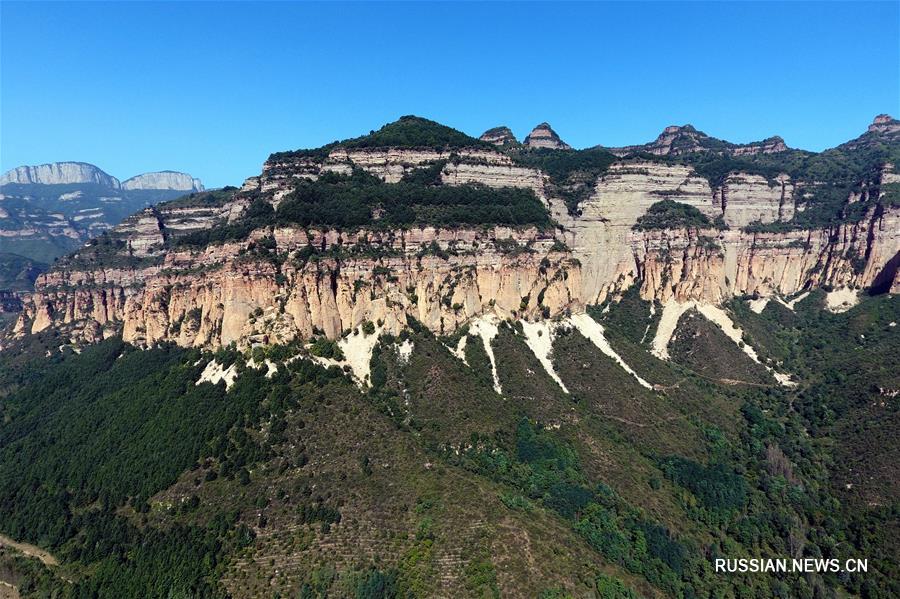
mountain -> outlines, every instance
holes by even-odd
[[[133,177],[122,182],[121,188],[125,190],[169,190],[195,192],[203,191],[205,189],[199,179],[193,178],[188,174],[172,171],[163,171],[159,172],[146,173]]]
[[[115,189],[121,188],[119,180],[109,175],[94,165],[80,162],[59,162],[34,166],[21,166],[4,173],[0,178],[0,185],[15,184],[24,185],[39,184],[46,185],[92,183]]]
[[[615,153],[478,139],[430,120],[408,115],[367,135],[315,148],[274,153],[243,186],[193,193],[144,209],[55,263],[22,299],[21,313],[0,344],[0,531],[45,560],[29,560],[13,550],[0,551],[0,579],[40,596],[220,596],[477,597],[894,596],[897,584],[898,433],[900,244],[900,148],[891,121],[881,117],[858,139],[820,154],[798,150],[743,152],[690,130],[691,151]],[[868,572],[764,573],[747,577],[715,572],[715,560],[748,556],[868,560]]]
[[[502,146],[513,144],[518,144],[518,142],[511,130],[505,126],[498,126],[490,129],[484,132],[479,138],[479,140],[491,143],[495,145]]]
[[[558,135],[551,127],[548,123],[544,122],[536,126],[526,137],[523,143],[525,147],[540,149],[549,149],[568,150],[572,147],[562,141]]]
[[[778,136],[773,136],[758,142],[752,142],[748,144],[735,144],[711,137],[688,124],[683,126],[667,126],[654,142],[641,145],[607,149],[618,156],[623,156],[634,153],[647,153],[659,156],[676,156],[709,151],[732,156],[744,156],[758,154],[771,154],[783,152],[789,149],[782,138]]]
[[[134,212],[158,202],[173,199],[187,192],[203,191],[202,183],[188,175],[171,171],[138,175],[123,182],[91,164],[76,162],[60,162],[35,166],[25,166],[10,170],[0,177],[0,251],[19,254],[27,258],[47,262],[74,249],[89,239],[116,225]]]
[[[202,182],[186,174],[174,171],[166,171],[146,173],[133,177],[122,182],[93,165],[80,162],[59,162],[34,166],[24,166],[13,169],[0,176],[0,186],[9,184],[30,185],[96,184],[113,189],[133,190],[138,189],[187,191],[203,191]]]

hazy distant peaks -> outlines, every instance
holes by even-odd
[[[67,161],[31,166],[21,166],[6,172],[0,178],[0,185],[13,184],[42,184],[47,185],[70,184],[96,184],[113,189],[136,190],[143,189],[189,191],[202,191],[204,187],[199,179],[193,178],[188,174],[175,171],[162,171],[141,174],[121,182],[98,167],[88,163]]]

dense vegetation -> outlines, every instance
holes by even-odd
[[[57,355],[46,365],[5,359],[0,379],[5,389],[15,389],[1,403],[6,424],[0,430],[0,529],[16,538],[46,546],[70,562],[83,565],[91,573],[64,587],[75,597],[114,597],[221,596],[213,579],[221,570],[223,552],[236,550],[252,541],[253,531],[238,522],[237,511],[221,511],[204,525],[146,526],[149,496],[170,485],[204,455],[213,459],[218,469],[206,471],[207,481],[217,473],[234,478],[268,451],[246,430],[277,407],[271,399],[291,376],[286,374],[279,383],[264,385],[264,372],[248,369],[226,398],[224,385],[194,385],[204,364],[198,352],[167,347],[141,352],[115,339],[87,348],[82,355]],[[307,363],[293,370],[300,380],[321,381],[328,379],[322,370]],[[221,352],[215,357],[226,365],[241,357],[231,352]]]
[[[645,214],[639,217],[633,228],[639,230],[650,230],[680,228],[725,228],[720,222],[714,223],[694,206],[670,200],[663,200],[653,203]]]
[[[308,160],[321,161],[327,156],[328,152],[338,147],[353,149],[385,148],[391,147],[443,150],[451,150],[463,148],[477,148],[494,149],[493,145],[436,122],[412,115],[406,115],[395,121],[387,124],[377,131],[372,131],[367,135],[342,141],[337,141],[317,149],[305,149],[273,153],[267,160],[271,163],[295,160]]]
[[[497,396],[481,339],[468,336],[465,365],[447,352],[462,336],[439,340],[416,323],[398,338],[383,337],[372,357],[371,388],[361,393],[337,368],[325,370],[306,359],[291,360],[301,345],[254,348],[252,358],[281,363],[273,378],[245,365],[245,357],[225,349],[214,358],[241,371],[233,387],[194,383],[211,356],[169,346],[141,352],[113,339],[85,349],[80,355],[59,351],[60,339],[36,337],[18,353],[0,353],[0,531],[52,550],[64,564],[56,569],[0,559],[36,597],[52,588],[66,596],[195,596],[238,595],[386,597],[432,596],[446,576],[459,596],[493,596],[525,580],[538,596],[734,596],[829,597],[836,588],[870,598],[897,594],[897,408],[882,393],[900,386],[894,357],[900,350],[890,324],[900,319],[896,297],[871,298],[845,316],[822,312],[815,294],[791,312],[774,303],[756,315],[737,299],[730,308],[763,359],[777,359],[802,382],[798,389],[784,389],[769,379],[744,380],[743,354],[713,326],[678,329],[694,340],[692,357],[673,344],[673,362],[660,362],[645,351],[653,333],[649,307],[633,289],[608,310],[593,310],[617,351],[641,374],[664,390],[648,391],[575,331],[559,331],[552,364],[571,392],[565,395],[526,348],[518,329],[506,325],[492,344],[504,394]],[[711,560],[718,556],[869,557],[869,573],[741,577],[714,573]],[[321,339],[308,348],[312,354],[340,359],[336,345]],[[411,357],[400,360],[396,348],[401,341],[415,345]],[[694,369],[717,360],[731,365],[722,371]]]
[[[367,135],[341,142],[340,146],[350,148],[370,148],[389,147],[447,149],[457,149],[469,147],[480,147],[493,149],[493,145],[479,140],[457,130],[433,121],[412,115],[402,116],[396,121],[385,125],[377,131],[372,131]]]
[[[674,159],[691,165],[715,187],[721,186],[730,173],[739,172],[760,175],[772,182],[780,174],[788,174],[795,185],[795,197],[802,197],[805,210],[797,214],[788,228],[827,226],[842,222],[857,222],[870,205],[879,201],[876,194],[868,204],[846,205],[851,192],[860,190],[863,185],[878,188],[880,167],[887,162],[900,163],[900,140],[888,137],[882,138],[866,133],[861,143],[847,144],[820,153],[792,150],[771,154],[759,154],[737,157],[711,152],[703,152],[685,155]],[[782,223],[756,230],[775,230],[786,227]]]
[[[562,196],[570,213],[575,215],[579,202],[585,199],[592,191],[597,178],[605,172],[618,158],[610,152],[600,148],[591,148],[579,150],[530,149],[517,147],[509,151],[510,155],[517,163],[533,168],[539,168],[549,175],[555,191]]]
[[[179,238],[178,243],[190,245],[204,245],[211,242],[245,238],[251,230],[269,225],[288,224],[310,227],[354,228],[359,227],[396,228],[416,225],[457,226],[505,225],[518,226],[533,225],[547,228],[551,223],[547,211],[531,189],[513,188],[494,188],[473,184],[457,186],[440,185],[439,173],[442,163],[412,170],[403,180],[397,183],[386,183],[377,177],[358,169],[348,176],[328,172],[315,181],[300,180],[292,193],[279,204],[277,211],[267,202],[259,199],[250,206],[239,221],[208,230],[198,231]]]

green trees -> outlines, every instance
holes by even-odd
[[[328,174],[316,181],[301,181],[292,193],[280,204],[276,215],[278,222],[304,226],[319,226],[349,228],[363,226],[386,227],[407,227],[413,225],[457,226],[462,225],[527,225],[550,226],[549,214],[531,190],[516,188],[494,188],[473,184],[454,186],[435,185],[433,173],[426,167],[424,175],[409,177],[397,183],[384,183],[377,178],[359,170],[348,176]]]
[[[712,227],[722,228],[722,225],[713,223],[695,207],[671,200],[662,200],[653,204],[643,216],[639,217],[633,228],[639,230],[670,229],[682,227],[714,228]]]
[[[253,230],[276,224],[328,228],[393,228],[420,225],[432,225],[445,227],[495,225],[550,227],[551,221],[549,214],[532,190],[512,187],[494,188],[476,184],[453,186],[440,185],[440,162],[411,172],[409,176],[397,183],[386,183],[358,168],[348,175],[325,173],[317,181],[299,180],[292,192],[279,205],[276,212],[266,200],[256,199],[237,221],[188,234],[174,240],[178,245],[199,246],[231,240],[245,239]]]
[[[341,142],[341,146],[349,148],[409,147],[417,148],[450,149],[468,147],[475,147],[494,148],[491,144],[469,136],[459,131],[436,122],[412,115],[406,115],[394,122],[385,125],[380,129],[365,136]]]

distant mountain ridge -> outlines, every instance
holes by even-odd
[[[66,161],[30,166],[22,166],[9,170],[0,177],[0,186],[10,184],[27,185],[31,184],[56,185],[92,183],[116,189],[158,189],[185,191],[204,191],[201,180],[182,172],[168,170],[139,174],[122,182],[93,164],[81,162]]]
[[[202,181],[186,173],[175,171],[164,171],[143,173],[122,181],[93,164],[74,161],[66,161],[38,165],[22,166],[7,171],[0,178],[0,253],[6,253],[41,263],[48,263],[115,226],[131,214],[160,202],[170,200],[185,194],[204,191]],[[10,280],[16,273],[3,271],[5,263],[0,262],[0,281]]]

